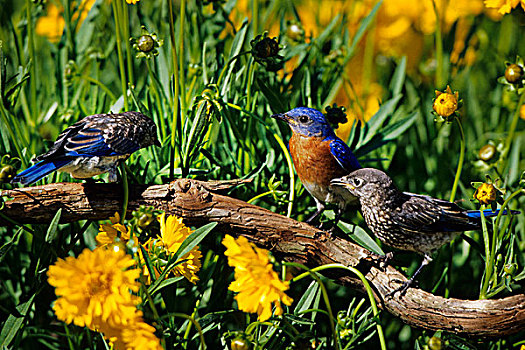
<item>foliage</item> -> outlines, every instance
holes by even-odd
[[[349,144],[363,165],[385,169],[402,190],[460,200],[463,207],[478,209],[471,182],[481,186],[487,174],[498,183],[499,202],[490,204],[525,212],[523,147],[525,124],[519,108],[525,104],[520,56],[525,57],[525,45],[521,45],[523,8],[506,8],[498,14],[485,8],[481,0],[457,0],[464,13],[444,1],[331,1],[329,6],[318,1],[153,1],[95,0],[0,1],[0,189],[13,188],[9,181],[15,170],[26,169],[34,156],[43,153],[65,127],[90,114],[138,110],[154,119],[163,147],[142,149],[126,161],[128,184],[164,184],[175,178],[188,177],[204,180],[250,178],[254,181],[231,191],[230,195],[302,221],[315,211],[315,204],[296,178],[285,143],[291,132],[269,116],[301,105],[325,111],[341,108],[333,124],[346,120],[337,133]],[[377,315],[374,305],[357,293],[311,271],[291,284],[287,293],[294,301],[290,307],[283,303],[284,314],[259,323],[257,315],[241,313],[229,287],[234,275],[223,252],[222,236],[212,223],[194,230],[176,250],[150,254],[145,243],[159,237],[158,211],[142,207],[127,223],[101,223],[121,236],[114,244],[130,253],[151,280],[141,279],[139,308],[146,322],[156,328],[156,334],[165,348],[268,348],[380,348],[384,339],[389,349],[434,349],[437,343],[457,349],[486,348],[512,348],[524,341],[524,334],[488,342],[410,328],[385,311]],[[98,223],[85,220],[59,225],[60,211],[51,224],[0,227],[0,347],[31,348],[106,349],[105,340],[95,331],[58,321],[51,306],[56,296],[45,275],[52,263],[97,246]],[[449,297],[490,298],[524,292],[525,215],[488,220],[482,232],[471,232],[443,248],[418,280],[423,289]],[[375,252],[389,251],[370,236],[360,214],[352,208],[339,224],[340,233]],[[431,113],[436,91],[444,91],[448,85],[461,96],[464,105],[451,115],[450,123],[436,123]],[[192,251],[202,253],[197,278],[184,279],[178,271],[188,264],[184,257]],[[409,255],[395,262],[409,274],[417,267],[420,257]],[[73,180],[66,174],[56,173],[43,179],[39,184]],[[271,259],[284,279],[290,268]],[[334,214],[328,211],[322,220],[330,220]]]

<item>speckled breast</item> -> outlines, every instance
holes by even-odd
[[[290,151],[298,175],[305,188],[315,197],[321,201],[326,202],[346,202],[355,198],[342,188],[330,186],[330,181],[335,178],[347,175],[347,171],[342,168],[333,155],[330,148],[330,141],[323,141],[323,138],[317,137],[305,137],[295,134],[291,138],[289,143],[290,147]]]

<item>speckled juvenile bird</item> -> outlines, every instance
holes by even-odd
[[[325,208],[325,203],[333,203],[339,205],[334,226],[347,205],[352,202],[356,202],[356,198],[345,190],[331,185],[330,181],[335,178],[343,176],[354,170],[361,168],[357,159],[345,142],[336,136],[332,128],[322,113],[312,108],[298,107],[284,113],[271,116],[284,121],[291,127],[292,135],[289,141],[289,149],[298,175],[304,187],[313,196],[317,206],[317,211],[305,222],[312,222]]]
[[[49,151],[35,158],[36,164],[23,171],[13,178],[12,182],[19,182],[24,185],[34,183],[52,172],[57,170],[70,173],[73,178],[86,179],[109,171],[109,181],[114,183],[117,179],[117,167],[120,162],[126,160],[133,152],[151,145],[160,146],[157,136],[156,126],[152,120],[139,112],[124,112],[117,114],[99,114],[88,116],[67,128],[62,132],[52,146]]]
[[[402,293],[407,289],[424,266],[432,261],[431,253],[464,231],[481,229],[480,210],[465,210],[453,203],[428,196],[398,191],[391,178],[382,171],[371,168],[363,168],[339,179],[333,179],[331,184],[345,188],[352,194],[359,198],[363,215],[368,226],[379,239],[389,246],[403,250],[412,251],[424,255],[423,261],[412,277],[398,289]],[[492,217],[497,215],[499,210],[493,212],[489,209],[484,211],[484,217]],[[520,213],[513,210],[513,214]]]

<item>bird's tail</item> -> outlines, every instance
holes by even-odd
[[[483,211],[484,217],[489,218],[489,217],[493,217],[498,215],[500,211],[500,209],[493,211],[490,209],[486,209],[484,210]],[[468,212],[467,210],[467,215],[471,218],[481,218],[481,215],[480,210],[469,210]],[[522,212],[514,210],[511,210],[511,213],[514,215],[520,214]],[[503,215],[507,215],[509,211],[505,210],[504,210],[502,214]]]
[[[48,161],[44,160],[39,162],[27,169],[18,174],[12,179],[11,183],[16,183],[18,182],[24,185],[31,184],[41,179],[50,173],[61,168],[72,161],[68,159],[63,159],[61,160]]]

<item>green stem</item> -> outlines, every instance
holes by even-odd
[[[120,30],[121,25],[120,24],[120,15],[118,7],[117,0],[112,1],[112,6],[114,14],[115,19],[116,39],[117,50],[118,56],[120,76],[122,93],[123,93],[124,108],[127,112],[129,110],[129,106],[127,92],[127,88],[126,75],[124,67],[124,59],[121,45],[122,41]]]
[[[443,67],[444,66],[443,59],[443,47],[441,25],[441,21],[438,9],[435,0],[432,0],[433,8],[435,13],[436,19],[435,39],[436,51],[436,58],[437,62],[435,82],[436,87],[442,88],[444,84],[444,80]]]
[[[461,137],[460,142],[460,155],[459,159],[456,173],[452,189],[451,191],[450,202],[454,202],[460,177],[461,174],[464,161],[465,153],[465,137],[463,129],[460,121],[458,117],[455,117],[455,121],[456,120],[459,127]]]
[[[520,114],[520,108],[525,102],[525,91],[522,91],[520,98],[515,111],[513,117],[509,131],[508,135],[505,142],[505,147],[503,151],[500,159],[502,159],[502,165],[499,169],[500,173],[504,173],[503,172],[507,165],[508,159],[508,155],[510,151],[512,141],[513,141],[517,125],[519,120]]]
[[[499,228],[499,225],[503,212],[508,205],[511,200],[515,197],[520,194],[525,194],[525,190],[523,189],[519,189],[514,192],[505,200],[501,206],[495,222],[495,229]]]
[[[290,184],[289,201],[288,205],[287,216],[290,217],[292,212],[293,205],[295,194],[295,178],[293,165],[291,157],[286,146],[281,138],[275,133],[273,133],[274,138],[275,138],[282,150],[286,160],[289,172]]]
[[[340,346],[336,330],[335,329],[335,319],[330,305],[330,301],[328,296],[328,292],[326,288],[319,277],[315,272],[322,270],[321,268],[325,267],[326,265],[313,269],[308,269],[307,267],[300,264],[292,263],[284,263],[288,265],[293,266],[307,270],[306,272],[294,278],[293,278],[291,282],[295,282],[307,276],[311,276],[317,282],[321,289],[322,296],[326,306],[330,322],[330,326],[334,340],[335,348],[336,350],[340,348]]]
[[[4,107],[2,102],[0,102],[0,109],[3,121],[3,123],[7,129],[7,130],[10,135],[14,145],[17,152],[17,154],[21,161],[24,168],[27,168],[28,164],[20,147],[18,140],[20,139],[16,137],[14,132],[9,121],[10,118],[8,117],[7,112]]]
[[[290,282],[295,282],[309,275],[314,276],[316,272],[334,268],[338,268],[346,270],[351,272],[358,276],[358,277],[362,282],[364,286],[371,304],[372,310],[375,317],[379,318],[379,311],[374,297],[374,293],[370,285],[363,274],[358,270],[353,267],[340,264],[328,264],[317,267],[310,270],[303,266],[299,264],[289,263],[285,263],[285,264],[294,266],[298,266],[308,271],[295,277]],[[387,348],[383,330],[378,318],[376,325],[378,335],[380,339],[381,349],[386,350]]]
[[[128,205],[129,199],[129,190],[128,183],[127,174],[124,161],[122,161],[119,165],[120,170],[121,174],[123,190],[123,204],[120,221],[121,224],[124,224],[125,219],[127,212]]]
[[[172,99],[173,106],[173,110],[171,130],[171,145],[170,164],[169,175],[170,179],[174,179],[175,160],[176,138],[176,133],[178,124],[179,104],[179,73],[178,60],[175,37],[175,33],[173,17],[173,5],[171,0],[167,0],[168,4],[169,14],[169,19],[170,35],[174,82],[174,95]]]
[[[485,254],[485,274],[480,292],[479,299],[486,299],[490,280],[492,275],[493,258],[491,255],[491,250],[488,232],[485,219],[484,213],[484,209],[486,209],[486,205],[482,205],[480,209],[481,222],[482,226],[482,230],[484,242]]]
[[[36,122],[38,115],[36,98],[37,94],[37,87],[36,76],[37,78],[36,63],[37,61],[35,56],[34,37],[33,25],[32,16],[32,0],[26,0],[26,6],[27,28],[29,54],[31,62],[30,69],[30,90],[31,112],[31,117],[33,122]]]
[[[126,55],[127,66],[128,78],[128,83],[132,85],[134,81],[133,70],[133,64],[131,46],[129,38],[130,38],[129,23],[129,12],[128,8],[124,2],[121,2],[122,6],[123,20],[123,32],[125,37]]]
[[[80,78],[83,79],[88,82],[96,85],[106,92],[112,101],[116,101],[116,97],[109,88],[100,81],[89,76],[85,75],[81,75]]]
[[[186,91],[185,80],[184,57],[184,34],[185,20],[186,0],[180,0],[180,14],[179,39],[179,68],[179,72],[180,90],[181,96],[180,100],[181,108],[181,125],[184,125],[186,116]]]
[[[179,317],[179,318],[183,318],[189,321],[194,325],[197,330],[198,331],[201,343],[200,346],[201,350],[206,348],[206,346],[202,330],[202,328],[198,322],[192,317],[185,314],[179,313],[170,313],[170,316]]]

